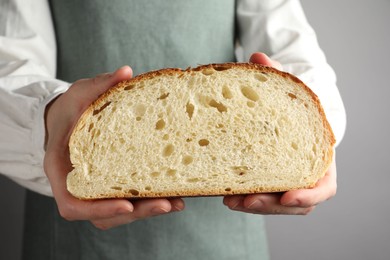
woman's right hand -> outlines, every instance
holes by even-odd
[[[44,169],[51,185],[52,191],[57,204],[60,215],[67,220],[88,220],[98,228],[105,230],[120,225],[130,223],[134,221],[171,212],[180,211],[184,209],[184,202],[181,198],[169,199],[150,199],[138,200],[134,202],[124,199],[92,200],[80,200],[74,197],[67,191],[66,184],[66,178],[68,173],[73,169],[69,157],[69,153],[68,144],[71,133],[77,121],[86,108],[102,94],[110,88],[114,86],[121,81],[130,79],[132,76],[132,71],[129,66],[125,66],[112,73],[100,74],[93,78],[78,80],[63,94],[46,107],[46,152],[44,160]]]

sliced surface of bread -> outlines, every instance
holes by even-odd
[[[276,192],[313,187],[319,179],[323,177],[332,160],[335,138],[317,96],[295,76],[268,67],[250,63],[226,63],[206,65],[190,69],[165,69],[142,74],[128,81],[122,82],[105,93],[86,110],[77,123],[69,142],[70,158],[74,168],[67,176],[67,187],[70,193],[81,199],[152,197],[203,196]]]

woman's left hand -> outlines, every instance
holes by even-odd
[[[245,195],[239,195],[225,196],[223,202],[228,207],[233,210],[257,214],[280,214],[301,215],[305,215],[311,212],[316,206],[318,204],[331,198],[336,194],[337,186],[337,175],[335,158],[333,158],[333,162],[322,179],[320,179],[314,188],[288,191],[283,193],[268,193]],[[268,56],[262,53],[255,53],[250,57],[250,62],[271,66],[281,71],[282,67],[279,62],[271,60]]]

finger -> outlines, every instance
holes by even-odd
[[[282,70],[282,65],[277,61],[275,61],[269,58],[266,54],[259,52],[255,53],[253,53],[250,58],[250,62],[259,64],[273,67],[277,69]]]
[[[169,200],[171,204],[172,208],[171,212],[175,211],[176,212],[184,210],[185,206],[184,200],[180,198],[174,198]]]
[[[315,187],[311,189],[306,189],[289,191],[284,194],[281,199],[281,204],[288,206],[308,207],[316,205],[329,199],[336,195],[337,187],[337,175],[335,162],[333,162],[329,169],[323,178],[319,180]]]
[[[104,92],[109,88],[124,80],[129,80],[132,76],[132,71],[130,67],[128,66],[124,66],[111,73],[105,73],[98,75],[97,76],[93,78],[93,82],[96,86],[97,84],[97,89]]]
[[[246,197],[243,203],[243,208],[248,212],[259,214],[277,214],[300,215],[305,215],[312,211],[315,207],[305,207],[307,208],[299,207],[288,207],[281,204],[280,201],[282,194],[280,193],[275,193],[273,194],[258,194],[250,195]]]
[[[247,213],[267,215],[272,214],[277,214],[300,215],[305,215],[311,212],[315,207],[302,208],[300,207],[288,207],[280,204],[280,200],[281,194],[276,193],[274,194],[257,194],[238,197],[239,203],[234,207],[228,207],[233,210]]]
[[[232,195],[230,196],[225,196],[223,200],[223,204],[227,206],[229,208],[234,210],[235,209],[238,207],[242,207],[244,205],[242,204],[245,198],[245,195]]]
[[[130,213],[126,214],[119,215],[111,218],[105,219],[100,219],[91,221],[97,228],[105,230],[111,228],[133,222],[137,220],[144,219],[155,216],[166,214],[171,212],[180,211],[184,209],[184,202],[180,199],[167,200],[165,199],[150,199],[148,200],[141,200],[134,203],[135,207],[134,211]]]
[[[132,214],[133,221],[134,220],[138,220],[147,218],[153,216],[164,214],[169,212],[172,210],[172,206],[168,199],[147,199],[146,200],[142,200],[134,202],[134,208],[135,206],[134,214]]]
[[[124,66],[111,73],[106,73],[100,74],[92,78],[79,80],[74,83],[66,94],[73,96],[70,100],[78,102],[74,104],[83,104],[82,108],[84,108],[94,101],[101,95],[109,89],[117,84],[122,81],[131,79],[132,75],[132,69],[128,66]]]
[[[103,219],[112,218],[117,216],[129,214],[135,210],[132,203],[127,200],[123,199],[115,199],[103,200],[87,201],[79,200],[70,196],[66,199],[62,198],[58,208],[62,217],[69,221],[76,220],[84,220]]]

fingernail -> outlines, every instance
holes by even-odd
[[[261,208],[263,204],[262,201],[258,200],[255,200],[246,208],[251,209],[257,209]]]
[[[240,200],[238,200],[234,202],[230,208],[232,209],[236,209],[240,203]]]
[[[123,66],[117,70],[122,70],[126,69],[126,70],[130,69],[131,72],[131,68],[127,65]]]
[[[183,209],[183,207],[180,207],[176,205],[173,206],[174,211],[182,211]]]
[[[168,210],[161,207],[154,207],[156,208],[152,208],[151,212],[154,214],[162,214],[170,212]]]
[[[180,201],[180,202],[175,203],[174,202],[172,206],[174,211],[180,211],[184,210],[185,206],[185,205],[184,203]]]
[[[234,197],[226,197],[223,203],[224,203],[224,205],[228,207],[228,208],[233,210],[237,208],[240,204],[243,199],[242,198],[237,196],[232,196]]]

